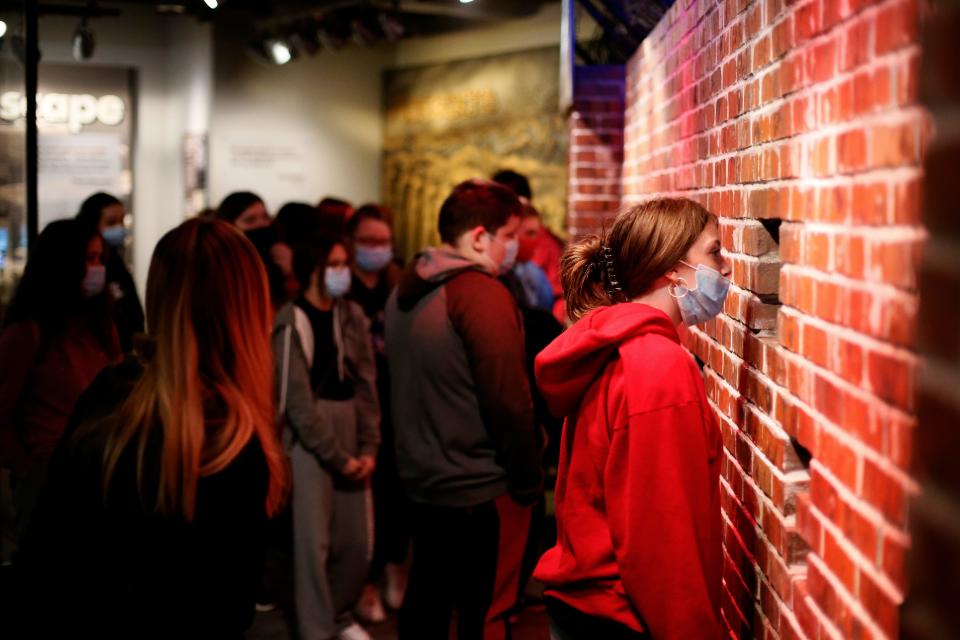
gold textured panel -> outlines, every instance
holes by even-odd
[[[396,212],[395,231],[399,250],[406,259],[425,247],[438,243],[436,221],[439,208],[452,187],[463,180],[479,177],[488,178],[499,169],[510,168],[529,177],[535,203],[548,227],[560,235],[565,229],[568,133],[565,119],[558,110],[559,48],[550,47],[443,64],[388,71],[385,77],[386,111],[384,162],[384,202]]]

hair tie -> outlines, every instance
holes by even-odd
[[[600,257],[606,277],[606,291],[613,301],[619,296],[623,295],[622,288],[617,277],[614,265],[614,260],[611,248],[605,244],[601,246]]]

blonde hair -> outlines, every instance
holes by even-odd
[[[253,245],[231,224],[210,218],[195,218],[167,233],[156,246],[149,270],[146,301],[147,325],[155,347],[142,375],[119,410],[105,446],[103,484],[104,496],[124,450],[135,441],[137,449],[137,481],[142,496],[144,487],[144,455],[152,434],[158,431],[163,435],[155,511],[165,514],[181,513],[188,521],[193,519],[199,478],[224,470],[255,437],[265,455],[270,476],[265,509],[268,515],[276,514],[284,501],[288,485],[288,473],[275,422],[272,395],[271,314],[266,274]]]
[[[702,206],[688,199],[655,199],[636,206],[619,214],[610,227],[599,235],[590,236],[567,247],[561,259],[561,278],[568,315],[575,321],[595,308],[634,298],[646,292],[654,282],[677,264],[687,253],[708,223],[717,219]]]

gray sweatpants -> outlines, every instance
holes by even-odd
[[[301,640],[328,640],[353,623],[352,611],[358,600],[366,580],[372,553],[372,502],[368,480],[361,485],[351,484],[322,467],[314,454],[295,441],[290,450],[293,479],[294,583],[299,633]],[[348,451],[356,451],[356,432],[353,402],[335,402],[320,400],[316,409],[334,416],[338,436]]]

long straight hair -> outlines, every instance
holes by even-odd
[[[129,445],[137,446],[137,483],[144,496],[144,457],[151,437],[158,429],[163,437],[155,510],[164,514],[180,514],[188,520],[193,519],[199,478],[224,470],[254,437],[258,439],[269,468],[269,485],[265,508],[269,516],[275,514],[283,503],[288,485],[286,462],[277,432],[272,401],[271,313],[266,275],[253,245],[233,225],[214,219],[191,219],[166,234],[157,245],[149,269],[146,302],[147,327],[154,348],[141,377],[121,407],[104,451],[103,491],[105,496],[120,458]]]

